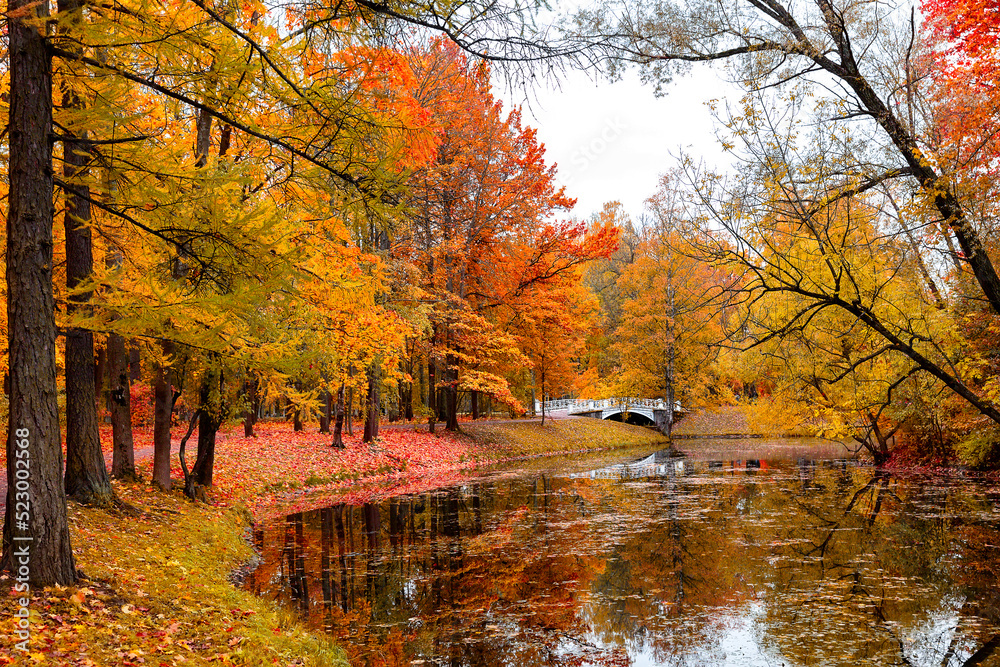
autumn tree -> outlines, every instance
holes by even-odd
[[[7,497],[3,536],[3,564],[7,570],[18,571],[14,555],[20,540],[30,540],[32,547],[27,576],[33,584],[67,584],[77,580],[67,521],[56,389],[55,331],[52,274],[52,228],[53,224],[51,135],[52,131],[52,79],[50,57],[41,23],[48,14],[47,4],[14,2],[8,5],[13,14],[9,22],[10,93],[9,194],[6,265],[10,383],[7,450]],[[18,491],[18,469],[28,473],[20,481],[30,480],[28,488]],[[18,503],[28,507],[25,519],[14,520]],[[22,469],[13,463],[26,458],[28,464]]]
[[[588,264],[584,271],[583,283],[597,301],[599,308],[599,324],[587,342],[587,358],[586,367],[579,381],[582,397],[597,398],[609,398],[615,393],[609,382],[617,365],[617,357],[612,349],[615,333],[621,323],[626,299],[620,280],[622,275],[637,258],[639,246],[642,240],[632,221],[623,210],[619,201],[606,202],[600,212],[593,215],[590,224],[596,226],[610,223],[620,230],[619,247],[607,257],[598,259]]]
[[[429,389],[432,412],[439,404],[434,394],[441,389],[448,429],[456,429],[459,392],[483,393],[512,406],[517,406],[501,367],[517,366],[522,358],[515,334],[504,327],[530,308],[538,292],[554,284],[579,264],[611,251],[616,234],[605,226],[590,235],[585,226],[572,222],[553,222],[548,219],[573,204],[554,184],[554,167],[547,164],[533,129],[522,126],[519,109],[505,115],[490,91],[488,68],[473,65],[452,45],[438,41],[424,52],[414,53],[415,96],[428,110],[441,135],[433,161],[410,176],[409,204],[414,214],[396,237],[394,254],[418,268],[422,276],[421,298],[434,304],[429,313],[428,375],[434,378]]]
[[[542,403],[542,424],[546,423],[545,399],[569,393],[581,372],[581,363],[585,361],[585,339],[594,327],[596,305],[592,297],[583,287],[579,271],[567,273],[561,282],[533,292],[532,301],[508,328],[518,332],[519,347],[530,362],[530,382],[532,398],[537,395]]]
[[[922,9],[925,15],[925,35],[928,42],[920,74],[925,74],[929,80],[924,86],[929,92],[932,110],[932,130],[937,140],[938,153],[947,158],[949,167],[965,178],[995,174],[996,168],[995,159],[1000,148],[997,142],[1000,124],[996,111],[1000,87],[1000,48],[996,45],[1000,24],[994,3],[984,0],[925,0]]]
[[[715,388],[712,366],[723,338],[722,325],[725,304],[723,298],[730,285],[724,272],[718,273],[698,256],[698,241],[685,236],[687,223],[684,210],[677,200],[681,196],[668,174],[662,178],[660,190],[648,201],[653,215],[640,233],[642,241],[636,250],[636,259],[626,267],[618,281],[618,288],[625,297],[619,322],[613,334],[612,350],[616,353],[617,369],[611,380],[619,396],[654,396],[662,398],[666,405],[666,418],[658,427],[669,436],[674,417],[674,405],[679,400],[689,406]]]
[[[980,231],[975,225],[949,176],[928,152],[918,128],[909,126],[895,109],[910,88],[907,80],[885,74],[902,68],[888,66],[905,60],[906,41],[894,39],[900,30],[917,32],[907,16],[901,16],[895,7],[875,0],[858,3],[817,0],[801,3],[741,0],[732,6],[679,1],[647,3],[609,2],[578,12],[570,34],[580,39],[589,38],[604,46],[612,70],[632,64],[642,65],[643,76],[660,86],[693,63],[725,61],[733,66],[734,78],[752,92],[797,82],[810,84],[813,92],[828,95],[826,109],[817,119],[831,121],[848,118],[866,126],[872,144],[879,147],[884,158],[859,166],[848,188],[869,188],[892,179],[909,179],[953,234],[983,296],[1000,315],[1000,281]],[[836,179],[828,184],[838,188]]]
[[[920,202],[908,209],[898,207],[898,183],[873,185],[853,172],[868,148],[843,127],[830,136],[802,131],[807,114],[790,114],[758,98],[748,97],[731,127],[742,157],[739,180],[703,172],[688,163],[688,182],[702,230],[722,229],[723,234],[703,234],[700,248],[718,269],[739,277],[732,291],[737,301],[726,326],[735,343],[745,349],[760,348],[785,365],[786,377],[796,378],[795,394],[812,399],[814,407],[827,414],[826,424],[843,424],[840,434],[856,434],[880,461],[887,455],[886,437],[908,413],[887,410],[906,389],[932,394],[945,387],[990,422],[1000,417],[992,398],[993,379],[978,377],[961,360],[970,350],[957,328],[914,235],[923,223]],[[788,106],[808,103],[806,96]]]
[[[983,233],[988,251],[996,253],[999,226],[997,206],[997,157],[1000,153],[1000,125],[997,114],[1000,55],[997,44],[998,17],[992,2],[936,0],[923,3],[925,18],[923,34],[926,54],[920,62],[921,89],[928,101],[928,135],[933,141],[935,159],[948,167],[955,188]],[[951,306],[970,345],[968,356],[976,376],[994,379],[1000,372],[1000,360],[992,343],[998,325],[996,315],[978,297],[968,273],[957,268],[947,276],[947,286],[963,298]],[[948,424],[960,433],[956,448],[964,460],[979,465],[995,459],[995,445],[1000,433],[955,414]]]

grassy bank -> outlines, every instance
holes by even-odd
[[[342,653],[331,641],[302,629],[294,615],[239,589],[231,581],[232,573],[254,555],[242,537],[249,518],[245,511],[192,503],[179,494],[153,492],[141,485],[119,485],[116,490],[142,514],[103,511],[71,505],[71,530],[78,568],[88,576],[77,587],[36,590],[31,601],[31,653],[27,656],[12,649],[12,598],[4,599],[3,624],[5,639],[0,660],[17,664],[86,665],[199,665],[206,664],[281,665],[346,665]]]
[[[815,433],[809,416],[791,411],[786,407],[775,404],[767,398],[761,398],[752,403],[698,409],[681,419],[673,430],[673,434],[682,438],[687,436],[750,437],[808,437]]]
[[[110,665],[346,665],[338,648],[328,639],[301,626],[295,615],[238,588],[231,576],[254,556],[243,536],[254,517],[324,501],[324,497],[350,501],[434,487],[474,475],[474,468],[507,460],[583,451],[661,443],[663,439],[651,430],[610,422],[578,419],[535,423],[463,424],[465,435],[388,431],[374,448],[350,438],[345,451],[330,449],[327,436],[291,432],[290,426],[276,425],[262,431],[261,438],[245,439],[230,431],[220,441],[216,471],[217,486],[210,495],[211,504],[191,503],[178,492],[162,493],[142,484],[115,484],[119,496],[133,507],[135,512],[108,512],[70,504],[71,530],[78,568],[88,577],[76,587],[32,591],[30,655],[15,650],[15,600],[10,579],[3,580],[5,595],[0,602],[0,664]]]
[[[547,420],[544,425],[538,422],[483,423],[466,425],[465,430],[487,454],[501,458],[514,458],[593,450],[662,443],[666,444],[666,439],[654,430],[611,421],[584,419]]]

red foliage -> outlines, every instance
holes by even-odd
[[[152,387],[147,383],[132,383],[130,390],[130,402],[133,427],[152,426],[154,413],[153,406],[153,394]]]
[[[995,0],[924,0],[923,11],[935,35],[951,42],[952,46],[946,51],[951,55],[958,56],[957,66],[972,66],[976,60],[988,59],[995,68],[997,61],[997,45],[1000,40],[1000,9]]]
[[[937,84],[934,96],[936,142],[947,157],[955,162],[957,170],[984,173],[996,173],[996,157],[1000,155],[1000,144],[997,139],[1000,128],[1000,53],[1000,11],[995,0],[925,0],[923,7],[935,53],[932,66]]]

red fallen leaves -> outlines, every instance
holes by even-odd
[[[241,425],[228,426],[218,433],[214,472],[213,503],[228,505],[236,501],[249,502],[256,497],[253,510],[257,514],[298,488],[351,484],[361,479],[383,484],[391,480],[397,485],[406,485],[401,479],[432,475],[442,486],[453,480],[435,474],[473,465],[476,459],[490,458],[468,438],[446,432],[436,434],[400,429],[385,429],[374,448],[360,442],[360,436],[344,435],[345,449],[340,450],[330,447],[331,436],[311,431],[294,432],[291,422],[261,422],[256,427],[258,438],[243,438]],[[153,446],[152,426],[134,427],[133,436],[137,472],[145,479],[151,479]],[[177,452],[182,432],[174,427],[171,463],[172,478],[183,480]],[[109,463],[112,452],[111,425],[101,424],[100,431],[102,450]],[[193,464],[197,451],[195,434],[189,444],[187,454],[189,469]],[[5,466],[5,452],[0,447],[0,467]]]
[[[352,489],[348,495],[361,502],[386,493],[388,484],[393,493],[406,493],[447,484],[462,477],[457,471],[485,457],[483,451],[467,437],[449,433],[433,434],[413,430],[387,429],[373,447],[362,443],[359,436],[344,436],[345,448],[341,450],[330,447],[331,436],[311,431],[295,432],[289,422],[258,423],[256,438],[245,438],[237,427],[218,433],[211,497],[214,503],[228,505],[238,501],[252,503],[252,511],[258,516],[273,512],[279,504],[287,509],[289,503],[305,503],[300,490],[304,487],[340,488],[356,485],[358,480],[365,479],[366,489]],[[142,476],[151,476],[152,462],[151,451],[141,456],[137,446],[137,468]],[[175,452],[171,463],[174,478],[183,478]],[[146,429],[140,429],[141,439],[151,438]],[[310,494],[310,505],[324,502]],[[192,460],[196,452],[192,450],[187,454]]]

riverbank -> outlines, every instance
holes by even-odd
[[[374,447],[348,437],[344,451],[329,448],[329,435],[292,431],[288,423],[260,424],[258,438],[245,438],[234,428],[219,434],[214,486],[208,493],[209,503],[191,503],[176,490],[165,494],[143,484],[115,484],[117,493],[135,512],[109,512],[70,504],[70,521],[77,566],[87,577],[74,587],[33,591],[30,602],[30,654],[15,650],[15,600],[10,579],[2,581],[6,595],[0,603],[1,664],[106,665],[345,665],[342,652],[326,637],[308,632],[293,614],[240,589],[231,577],[255,556],[244,537],[253,519],[335,498],[343,502],[360,502],[380,496],[432,488],[473,476],[476,468],[501,462],[559,454],[665,443],[662,437],[648,429],[599,420],[571,419],[545,422],[463,423],[464,434],[432,433],[387,429]],[[148,480],[152,461],[141,457],[136,466]]]

